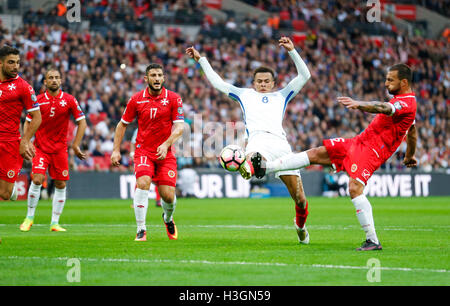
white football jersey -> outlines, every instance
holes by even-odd
[[[282,123],[287,104],[301,89],[310,77],[310,72],[296,50],[288,52],[295,64],[299,75],[295,78],[284,88],[278,91],[267,93],[262,93],[258,92],[252,88],[239,88],[222,80],[222,78],[214,71],[205,57],[201,57],[199,62],[208,79],[215,88],[224,93],[240,104],[243,113],[243,117],[246,127],[246,135],[248,138],[254,133],[259,131],[268,132],[286,140],[286,135]]]
[[[286,140],[286,135],[282,125],[283,120],[287,104],[294,95],[294,90],[286,88],[279,91],[267,93],[260,93],[250,88],[241,89],[235,90],[231,89],[228,96],[239,103],[243,113],[243,117],[246,127],[246,136],[248,137],[255,132],[260,131],[268,132],[278,136]]]

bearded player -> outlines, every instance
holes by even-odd
[[[177,172],[177,163],[171,147],[182,135],[184,124],[184,116],[182,100],[177,93],[167,90],[164,86],[164,74],[163,67],[158,64],[150,64],[146,69],[144,79],[148,87],[132,96],[128,103],[121,120],[116,127],[114,139],[114,146],[111,158],[112,166],[119,166],[121,158],[120,148],[127,126],[137,118],[138,122],[138,132],[135,145],[134,162],[136,181],[136,187],[133,203],[135,212],[137,227],[136,241],[146,241],[147,237],[146,222],[149,189],[152,181],[156,184],[162,200],[163,219],[169,239],[174,240],[178,239],[178,233],[173,218],[176,205],[176,197],[175,192]]]
[[[288,142],[282,126],[282,122],[287,104],[294,98],[310,78],[310,73],[306,65],[296,50],[291,40],[287,37],[280,37],[279,46],[287,50],[296,67],[298,75],[289,82],[287,86],[276,92],[275,87],[275,72],[269,67],[259,67],[253,71],[253,88],[239,88],[223,81],[219,75],[213,70],[206,57],[201,57],[198,51],[193,47],[187,49],[186,53],[200,64],[207,78],[214,87],[240,104],[243,114],[246,127],[248,142],[245,149],[247,161],[255,152],[260,152],[267,160],[273,160],[292,152],[291,147]],[[299,170],[281,171],[275,173],[276,177],[282,180],[294,201],[296,214],[294,221],[299,243],[304,244],[309,244],[309,234],[305,225],[308,214],[308,205]],[[246,162],[239,170],[245,179],[249,179],[251,175],[250,164]]]
[[[69,179],[69,172],[67,138],[68,124],[72,114],[78,126],[77,130],[72,146],[76,156],[82,160],[86,158],[86,154],[82,152],[79,146],[86,128],[86,123],[85,116],[78,103],[75,97],[61,90],[61,76],[59,71],[55,69],[49,69],[44,76],[44,84],[47,89],[45,93],[39,95],[37,100],[42,114],[42,123],[36,133],[34,144],[36,149],[36,154],[32,161],[32,181],[28,190],[27,215],[20,227],[20,230],[25,232],[29,231],[34,221],[35,212],[39,201],[42,185],[45,179],[47,170],[52,179],[55,181],[55,189],[52,204],[52,216],[51,220],[50,231],[63,232],[67,230],[59,225],[59,219],[62,213],[66,200],[66,184]],[[27,116],[24,128],[25,130],[29,128],[30,117]]]
[[[391,67],[386,75],[385,86],[390,94],[394,96],[388,103],[382,102],[368,102],[356,101],[348,97],[338,97],[338,101],[349,109],[356,109],[366,112],[377,114],[367,128],[360,134],[353,138],[348,139],[340,138],[328,139],[323,141],[323,146],[299,153],[287,155],[273,161],[263,161],[261,154],[256,154],[251,160],[256,177],[263,177],[266,173],[283,170],[304,168],[312,164],[317,164],[331,166],[337,171],[345,170],[349,176],[349,193],[356,210],[356,215],[359,222],[366,235],[366,239],[358,251],[378,250],[382,249],[375,230],[371,204],[363,192],[368,180],[381,165],[392,156],[406,136],[407,149],[403,163],[407,167],[415,167],[417,162],[414,156],[416,147],[417,137],[416,129],[414,124],[416,112],[416,100],[415,95],[411,88],[412,78],[412,71],[406,64],[398,64]]]
[[[33,136],[41,123],[41,115],[35,94],[33,88],[24,80],[18,75],[20,64],[20,51],[10,46],[4,46],[0,48],[0,197],[4,200],[17,200],[17,190],[15,182],[22,167],[23,159],[31,160],[35,154],[35,149],[30,140]],[[25,130],[21,137],[19,130],[21,115],[24,108],[27,110],[30,120],[29,128]]]

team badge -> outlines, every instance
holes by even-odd
[[[8,178],[13,178],[15,175],[15,171],[13,170],[9,170],[7,173]]]
[[[401,110],[403,107],[407,107],[408,105],[406,103],[399,101],[398,101],[393,104],[394,106],[397,110]]]
[[[180,115],[183,113],[183,108],[182,107],[178,107],[178,110],[177,110]]]
[[[351,166],[351,172],[356,172],[358,167],[356,166],[358,165],[354,164]]]
[[[64,107],[66,107],[64,106],[68,103],[64,100],[61,100],[60,103],[61,106]]]
[[[165,98],[161,100],[162,105],[165,106],[170,102]]]
[[[38,101],[37,100],[37,98],[35,94],[32,94],[31,96],[31,100],[34,102]]]
[[[362,173],[362,176],[367,180],[370,176],[370,172],[366,169],[364,169]]]
[[[262,98],[262,102],[264,103],[268,103],[268,98],[269,97],[265,96]]]
[[[168,172],[168,176],[171,178],[174,178],[176,174],[175,173],[173,170],[169,170]]]
[[[68,170],[64,170],[62,173],[63,176],[66,177],[68,176]]]
[[[16,89],[16,85],[14,84],[10,84],[9,86],[8,84],[8,89],[11,91]]]

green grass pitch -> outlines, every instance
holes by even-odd
[[[355,248],[363,242],[364,236],[356,218],[354,208],[349,198],[335,198],[309,197],[310,214],[307,223],[311,240],[311,245],[299,245],[293,225],[294,208],[291,200],[287,198],[253,199],[178,199],[175,218],[179,233],[179,241],[169,241],[161,218],[162,208],[154,206],[154,201],[150,200],[147,221],[148,242],[135,242],[135,219],[130,200],[68,200],[61,218],[61,224],[67,228],[67,232],[50,232],[51,202],[41,200],[38,206],[33,227],[26,233],[20,232],[19,226],[26,214],[25,201],[0,203],[0,285],[91,285],[244,286],[359,285],[450,285],[450,202],[448,197],[419,198],[371,198],[377,232],[384,249],[376,252],[356,252]],[[368,261],[379,263],[379,270],[369,270]],[[78,274],[80,282],[71,282]],[[80,263],[73,266],[73,258]]]

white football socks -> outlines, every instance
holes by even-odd
[[[374,223],[372,212],[372,208],[370,203],[367,198],[363,193],[361,196],[355,197],[352,201],[355,207],[356,211],[356,215],[360,224],[366,235],[366,239],[368,239],[377,244],[379,243],[376,233]]]
[[[161,197],[161,205],[164,211],[164,222],[167,223],[172,221],[173,219],[173,214],[175,210],[177,200],[175,195],[174,198],[173,203],[169,203],[165,202]]]
[[[18,196],[17,184],[15,183],[14,183],[12,192],[11,193],[10,200],[12,201],[16,201]]]
[[[291,170],[300,169],[306,167],[310,165],[310,161],[306,152],[302,152],[300,153],[291,153],[275,160],[266,162],[266,173],[276,172],[283,170]]]
[[[51,223],[54,224],[58,224],[59,222],[60,215],[61,215],[65,204],[66,198],[66,188],[61,189],[55,188],[55,191],[53,196],[52,207],[52,218]]]
[[[149,191],[136,188],[134,198],[133,205],[134,207],[137,226],[137,232],[144,230],[146,231],[146,217],[148,206],[148,195]]]
[[[35,214],[35,211],[39,201],[42,185],[36,185],[32,182],[31,182],[28,193],[27,206],[28,207],[27,214],[27,218],[33,219]]]

